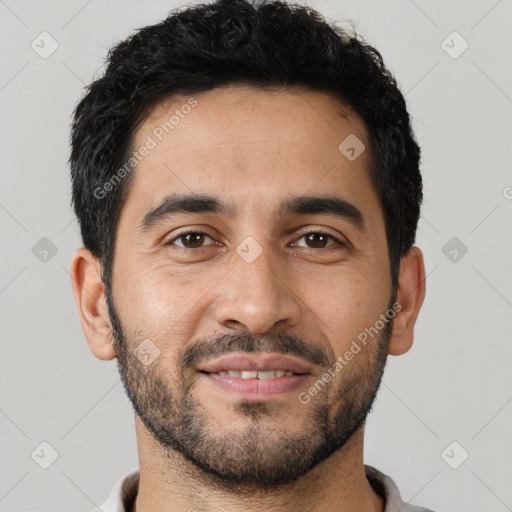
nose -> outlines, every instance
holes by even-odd
[[[301,313],[301,302],[299,298],[291,288],[283,267],[278,268],[273,264],[269,249],[265,249],[256,260],[250,263],[236,255],[234,267],[222,281],[220,296],[216,302],[215,313],[216,321],[225,328],[248,331],[255,335],[264,334],[277,325],[281,327],[292,327],[299,322]]]

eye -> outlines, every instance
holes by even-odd
[[[334,245],[338,245],[343,247],[347,246],[345,244],[329,233],[318,229],[301,234],[303,235],[297,240],[305,239],[306,244],[312,244],[312,246],[308,245],[304,245],[294,244],[293,245],[315,249],[322,249]],[[329,239],[334,241],[334,243],[328,246]]]
[[[186,249],[195,249],[203,247],[203,245],[205,238],[213,240],[208,234],[203,232],[190,230],[182,233],[176,237],[169,241],[167,245],[177,245],[178,247],[182,247]],[[174,242],[181,240],[181,245]]]
[[[331,234],[319,229],[316,229],[302,234],[298,240],[304,239],[306,245],[296,243],[291,245],[295,246],[304,247],[312,249],[322,249],[336,245],[343,247],[347,247],[345,244]],[[206,239],[213,241],[213,238],[209,235],[207,233],[195,230],[190,230],[180,234],[169,241],[166,245],[175,245],[187,249],[199,249],[211,244],[205,244]],[[330,240],[332,243],[328,244]],[[175,243],[179,241],[181,243]]]

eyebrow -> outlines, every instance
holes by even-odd
[[[298,196],[287,200],[282,204],[280,214],[282,218],[291,214],[300,214],[304,215],[311,214],[320,214],[331,215],[347,221],[363,232],[367,232],[367,222],[361,210],[351,203],[344,199],[336,196]]]
[[[142,233],[146,232],[158,223],[176,214],[185,213],[210,213],[225,216],[231,218],[235,217],[237,213],[236,207],[220,198],[212,195],[190,193],[192,194],[172,194],[164,198],[160,204],[146,213],[140,222],[137,230]],[[367,222],[361,210],[348,201],[337,196],[297,196],[285,200],[281,205],[279,211],[281,218],[294,214],[298,215],[319,214],[330,215],[347,221],[362,232],[367,232]]]

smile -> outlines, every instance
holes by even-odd
[[[229,370],[209,373],[207,372],[199,372],[206,380],[209,384],[226,392],[235,393],[239,399],[263,401],[270,400],[291,391],[295,390],[304,385],[304,382],[312,375],[309,373],[299,374],[289,371],[280,370],[246,371]]]
[[[270,379],[294,375],[294,372],[290,371],[282,370],[270,370],[254,371],[232,370],[223,370],[225,371],[211,372],[217,375],[228,375],[232,377],[236,377],[244,379]]]

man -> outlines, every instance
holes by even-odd
[[[222,0],[175,11],[162,23],[141,29],[110,52],[105,75],[91,84],[75,112],[71,141],[73,200],[85,247],[77,250],[72,262],[72,285],[83,328],[93,355],[106,361],[116,357],[124,387],[134,407],[140,466],[120,479],[101,511],[190,511],[426,511],[403,502],[392,479],[362,462],[364,425],[380,384],[387,356],[403,354],[412,346],[414,325],[425,295],[423,256],[414,243],[422,196],[419,155],[403,97],[377,51],[355,36],[329,25],[313,9],[276,2],[250,4],[244,0]]]

